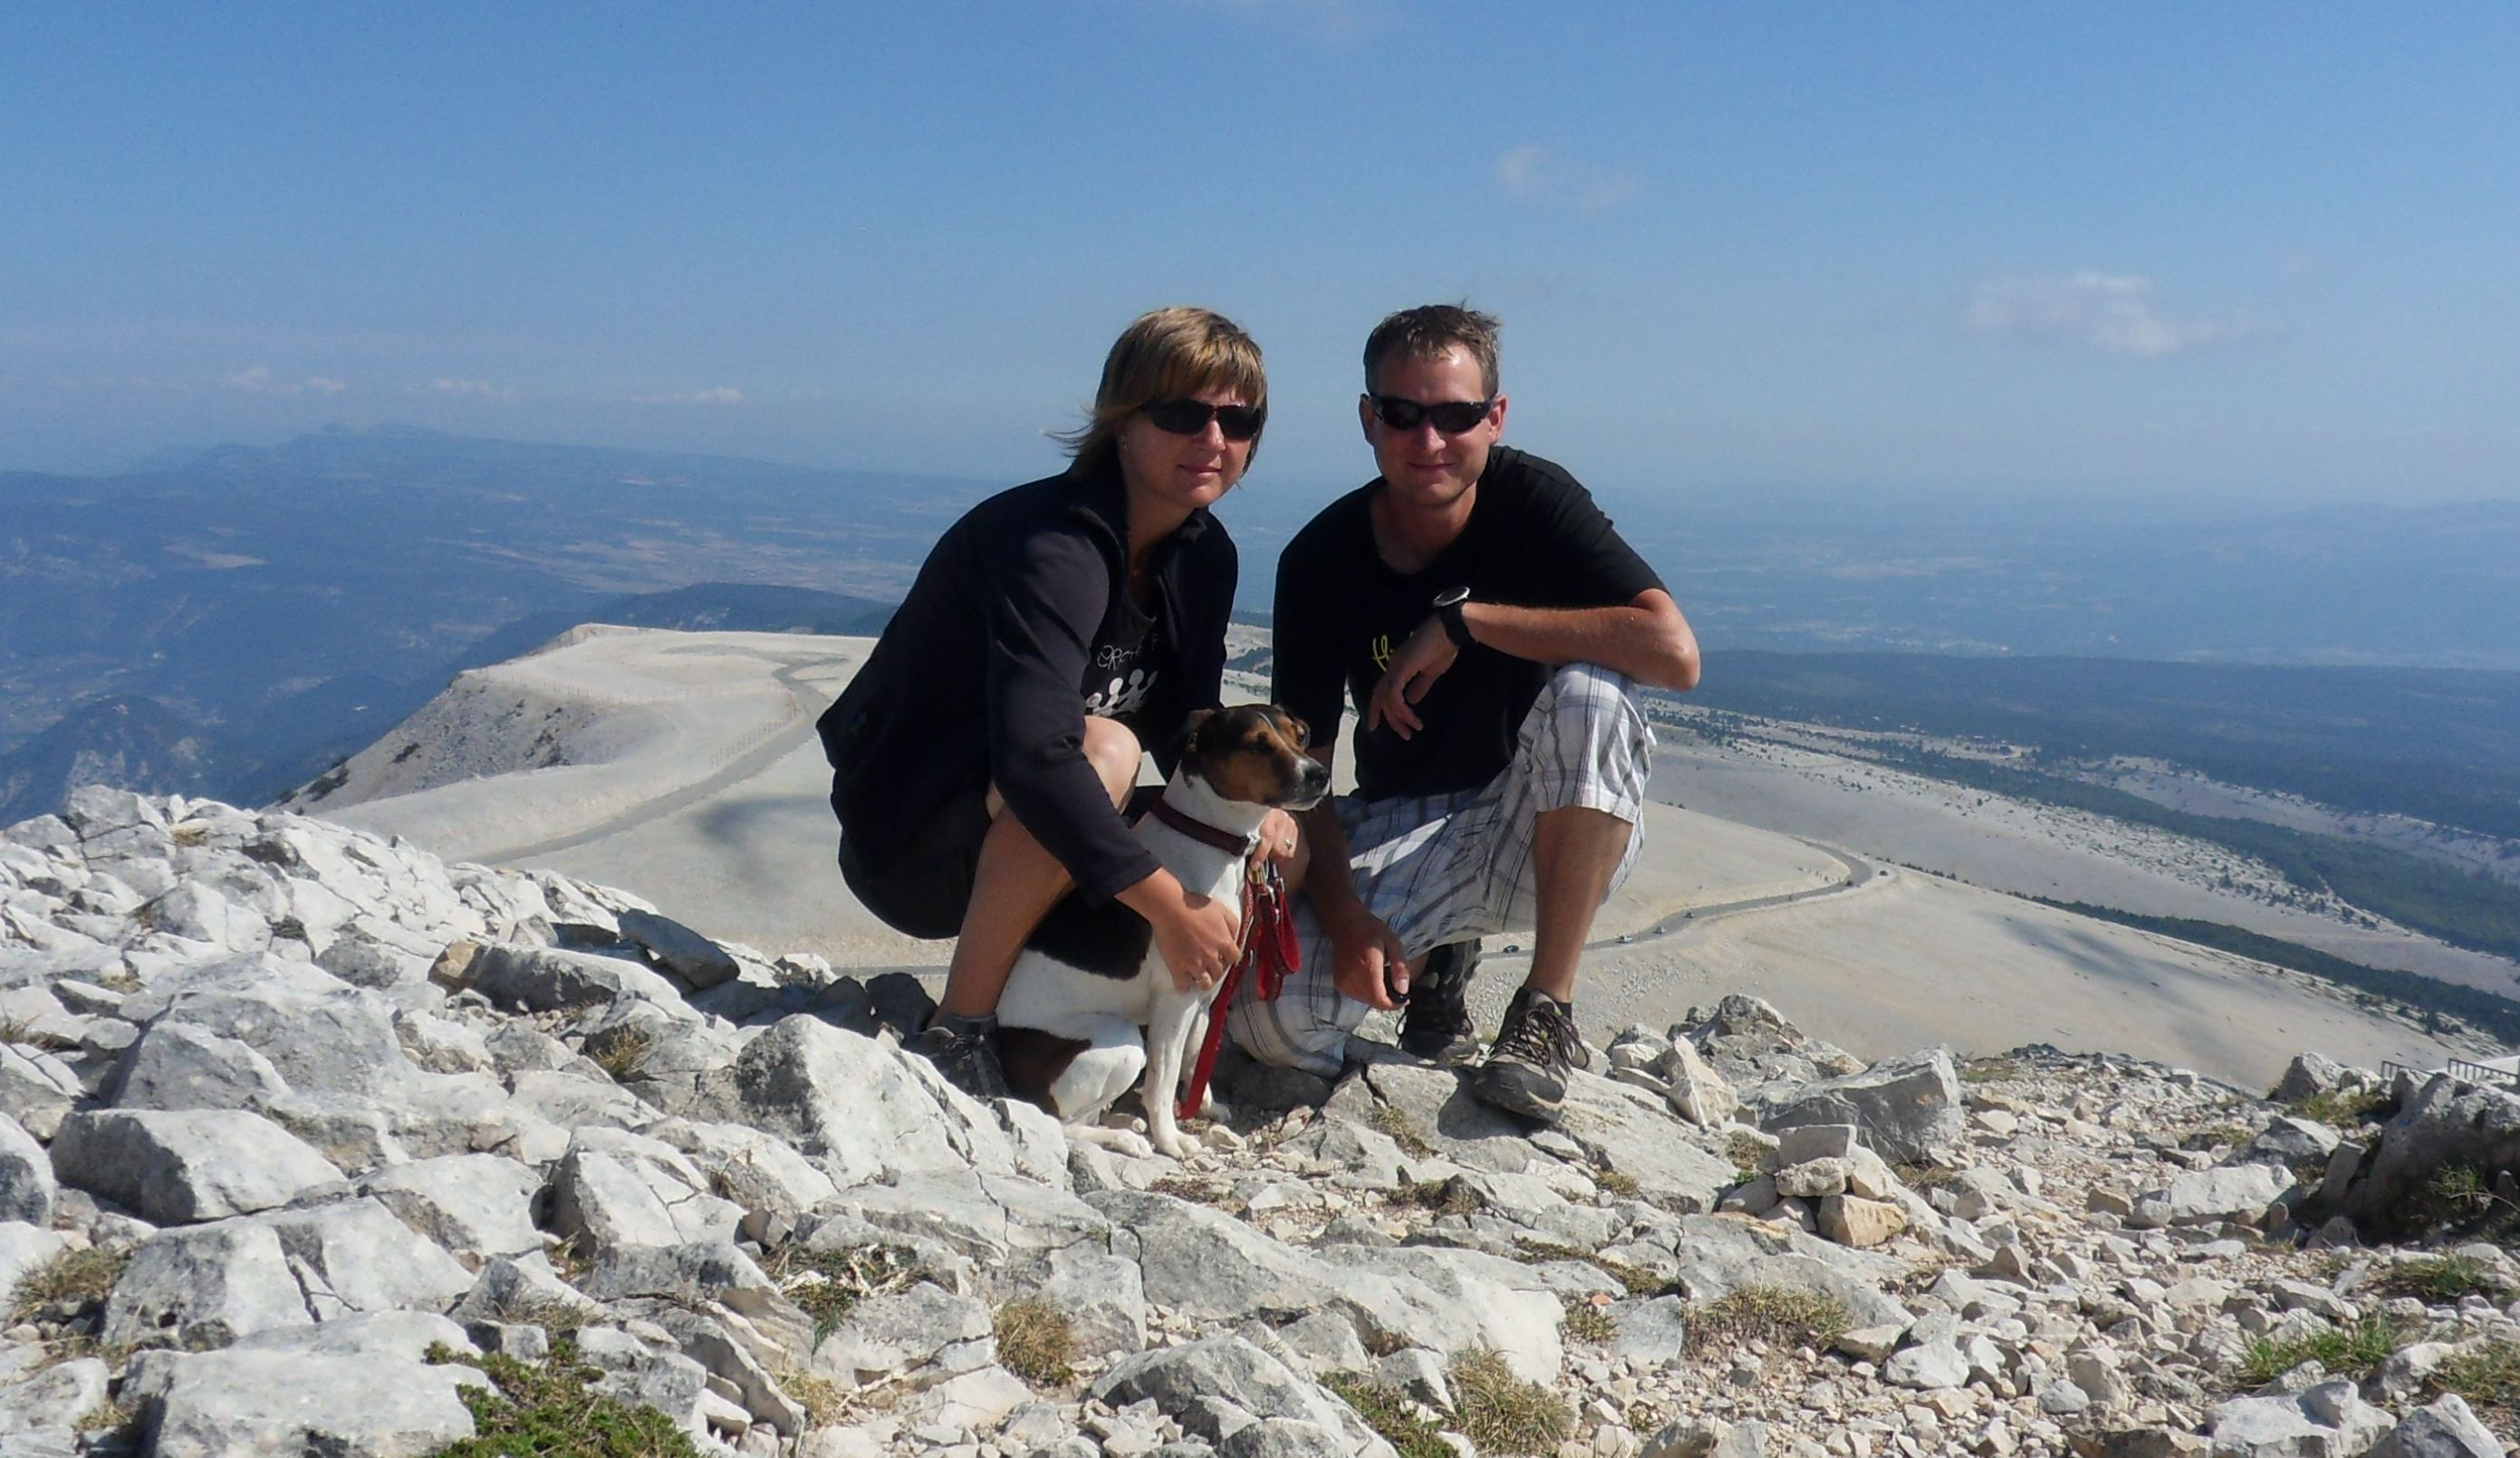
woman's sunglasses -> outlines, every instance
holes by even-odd
[[[1495,403],[1495,396],[1480,402],[1448,402],[1425,404],[1400,396],[1370,394],[1368,398],[1376,417],[1389,427],[1403,431],[1414,430],[1423,421],[1431,421],[1439,432],[1449,435],[1460,434],[1475,428],[1488,415]]]
[[[1141,409],[1147,420],[1159,429],[1172,434],[1190,436],[1202,433],[1212,420],[1226,440],[1239,442],[1252,440],[1260,432],[1266,418],[1266,406],[1215,406],[1196,399],[1176,398],[1150,401]]]

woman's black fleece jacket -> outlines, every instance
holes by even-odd
[[[834,773],[832,804],[860,860],[879,863],[930,814],[970,789],[994,783],[1018,820],[1069,871],[1078,893],[1097,906],[1158,868],[1115,809],[1083,752],[1083,686],[1093,646],[1126,600],[1126,500],[1116,462],[1013,487],[977,505],[940,538],[868,661],[817,726]],[[1221,523],[1201,508],[1156,550],[1153,564],[1169,654],[1138,718],[1166,775],[1175,768],[1187,716],[1220,702],[1224,635],[1237,584],[1238,553]]]

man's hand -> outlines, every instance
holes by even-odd
[[[1368,732],[1386,723],[1406,741],[1423,727],[1414,707],[1458,658],[1459,651],[1438,618],[1430,617],[1396,650],[1368,701],[1363,724]]]
[[[1354,918],[1325,927],[1330,943],[1332,983],[1338,993],[1377,1009],[1390,1010],[1400,1006],[1408,992],[1410,976],[1403,946],[1385,923],[1360,906]]]
[[[1290,813],[1282,809],[1272,809],[1264,817],[1257,829],[1258,851],[1264,862],[1284,865],[1294,861],[1298,845],[1298,822]]]

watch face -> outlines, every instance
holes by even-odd
[[[1465,586],[1449,589],[1437,594],[1433,599],[1432,605],[1438,608],[1453,606],[1466,600],[1469,591]]]

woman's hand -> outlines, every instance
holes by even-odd
[[[1152,930],[1155,947],[1182,992],[1197,992],[1214,987],[1240,957],[1239,906],[1185,890],[1169,871],[1159,870],[1118,894],[1118,900],[1145,918]]]
[[[1257,829],[1258,851],[1264,862],[1287,865],[1295,861],[1299,842],[1298,821],[1291,814],[1282,809],[1270,810]]]

